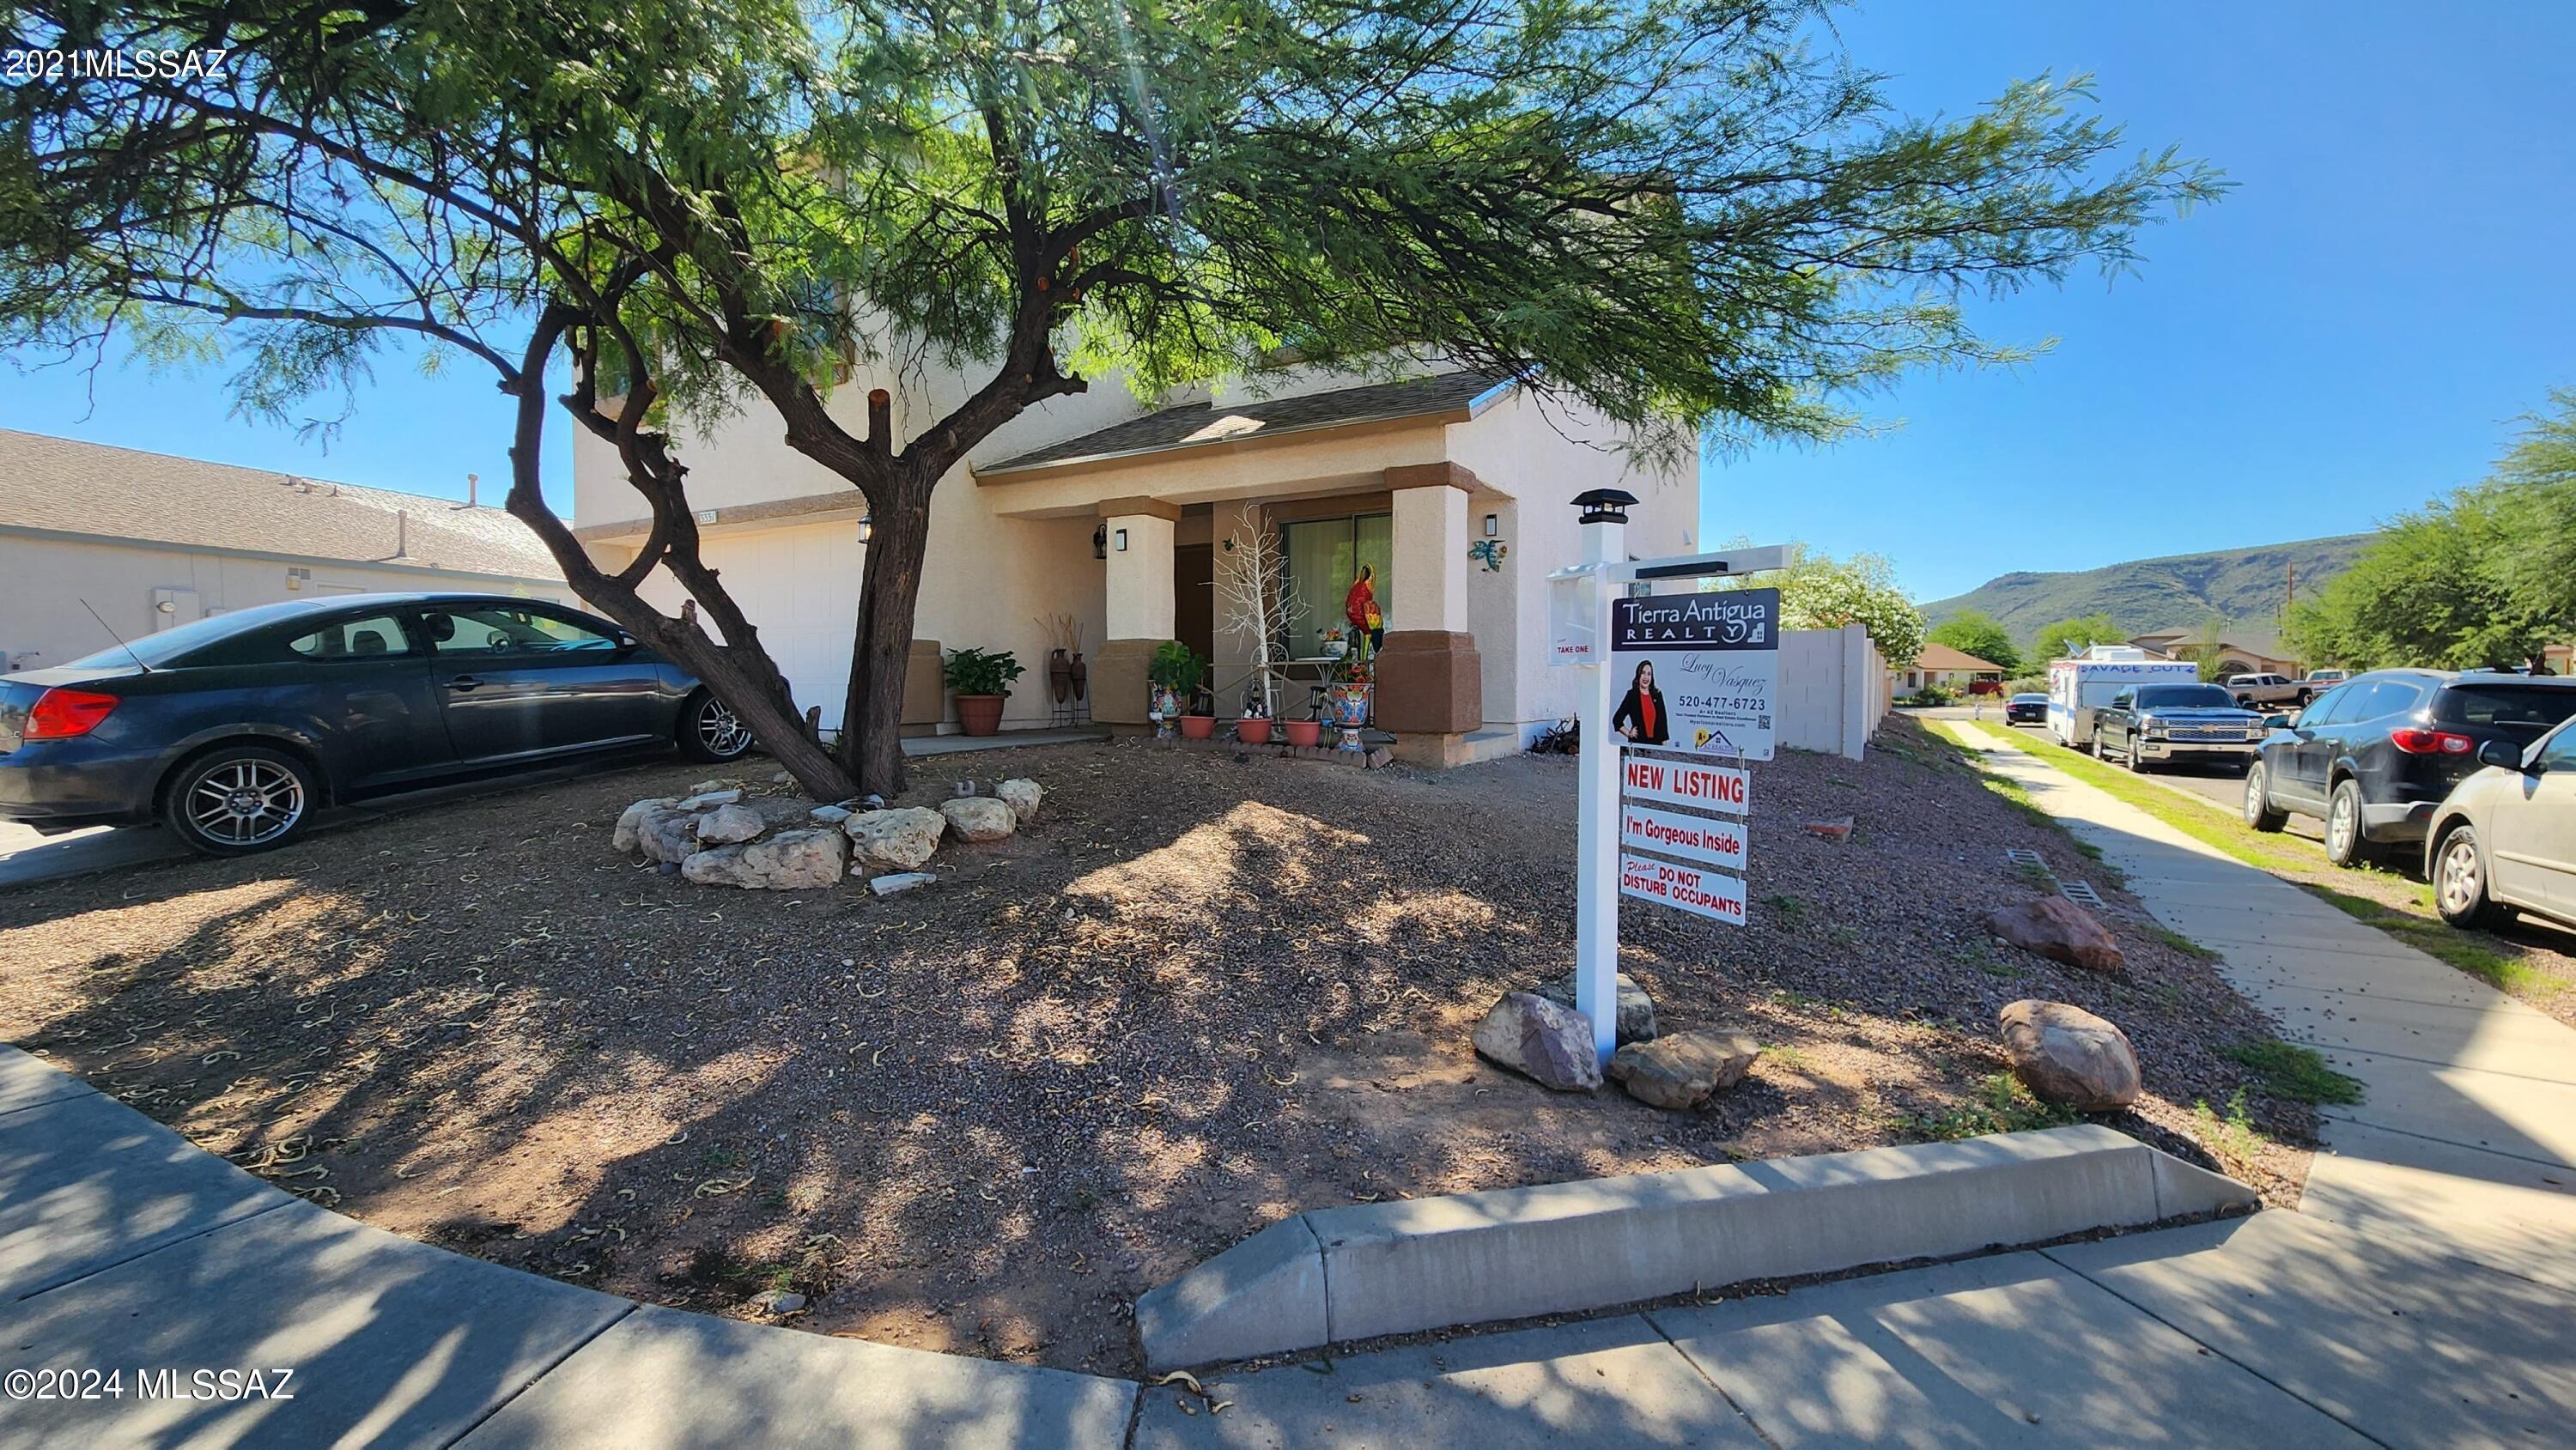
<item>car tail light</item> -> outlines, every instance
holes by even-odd
[[[2460,733],[2412,727],[2402,727],[2391,731],[2390,738],[2392,744],[2401,751],[2411,754],[2467,755],[2474,752],[2477,742],[2471,737]]]
[[[47,689],[30,709],[22,737],[28,741],[73,738],[87,734],[107,718],[120,702],[119,696],[56,687]]]

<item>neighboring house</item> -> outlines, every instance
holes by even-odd
[[[509,593],[569,602],[573,598],[550,554],[524,525],[500,509],[0,429],[0,661],[0,668],[42,668],[114,647],[109,632],[131,638],[221,612],[313,594],[450,589]]]
[[[2220,678],[2236,674],[2277,673],[2297,678],[2305,671],[2277,638],[2238,631],[2223,634],[2218,643],[2219,663],[2214,674]],[[2128,642],[2158,659],[2199,661],[2203,649],[2196,630],[2164,630],[2134,637]]]
[[[1049,620],[1072,619],[1089,663],[1091,718],[1132,728],[1147,721],[1146,662],[1159,642],[1176,638],[1214,659],[1219,714],[1237,712],[1254,642],[1226,628],[1211,585],[1256,530],[1282,542],[1302,609],[1282,632],[1295,681],[1280,713],[1303,716],[1357,565],[1372,566],[1387,633],[1378,664],[1377,723],[1398,736],[1400,756],[1442,766],[1514,751],[1543,726],[1577,713],[1579,671],[1548,665],[1548,571],[1577,562],[1581,537],[1572,498],[1592,488],[1623,488],[1639,497],[1626,532],[1632,556],[1690,551],[1699,508],[1695,455],[1650,464],[1626,451],[1618,428],[1497,377],[1447,370],[1385,383],[1310,373],[1264,380],[1264,395],[1193,393],[1142,404],[1113,379],[1028,412],[992,436],[937,487],[906,696],[907,729],[936,730],[948,716],[936,660],[943,648],[1007,649],[1028,668],[1003,717],[1014,729],[1047,723]],[[756,400],[709,435],[682,440],[706,552],[788,676],[799,703],[839,726],[864,552],[857,535],[864,504],[854,487],[787,448],[776,412]],[[611,449],[576,438],[578,534],[606,567],[630,562],[647,532],[642,499],[625,483]],[[870,386],[891,388],[899,437],[965,394],[961,376],[889,370],[836,390],[833,409],[857,433]],[[665,609],[683,597],[664,574],[647,591]]]
[[[2005,672],[2000,665],[1937,642],[1927,642],[1911,668],[1894,672],[1896,694],[1910,694],[1927,687],[1964,692],[1975,681],[2001,682]]]

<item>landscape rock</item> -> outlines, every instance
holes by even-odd
[[[1014,778],[1002,781],[995,788],[995,797],[1009,806],[1018,824],[1026,824],[1038,813],[1045,794],[1043,787],[1033,780],[1025,778]]]
[[[1855,828],[1854,818],[1848,815],[1839,817],[1803,821],[1802,826],[1808,833],[1824,839],[1840,841],[1849,840]]]
[[[690,855],[682,864],[682,874],[693,883],[770,890],[805,889],[835,885],[843,876],[848,846],[840,833],[827,827],[783,832],[764,840],[720,847]]]
[[[698,813],[675,804],[646,811],[636,822],[637,847],[647,859],[663,864],[677,864],[700,849],[696,839]]]
[[[1474,1048],[1480,1055],[1560,1091],[1594,1091],[1603,1081],[1593,1045],[1591,1023],[1581,1013],[1531,992],[1506,992],[1474,1030]]]
[[[742,780],[717,778],[701,781],[690,787],[690,795],[695,796],[720,792],[730,789],[738,789],[746,783]]]
[[[2062,897],[2051,895],[1989,913],[1984,922],[1990,932],[2010,944],[2059,961],[2098,972],[2115,973],[2125,970],[2124,954],[2105,928],[2087,911]]]
[[[771,783],[782,785],[794,783],[794,776],[792,772],[783,769],[774,773],[771,779]]]
[[[1657,1036],[1653,999],[1628,973],[1617,973],[1616,1002],[1617,1018],[1613,1039],[1620,1044],[1649,1041]],[[1577,1008],[1576,978],[1572,972],[1536,989],[1539,995],[1566,1008]]]
[[[962,841],[980,843],[1002,840],[1014,834],[1017,818],[1013,808],[1001,800],[989,797],[971,797],[943,801],[939,809],[949,826]]]
[[[678,802],[678,808],[695,812],[735,803],[742,800],[744,793],[740,788],[701,790]]]
[[[612,839],[613,849],[622,854],[639,850],[641,822],[648,813],[659,810],[668,810],[677,807],[678,798],[665,798],[640,799],[624,809],[615,826]]]
[[[2028,999],[2010,1003],[1999,1012],[2000,1033],[2015,1075],[2041,1100],[2087,1112],[2113,1111],[2134,1103],[2141,1093],[2141,1075],[2134,1049],[2119,1026],[2069,1004]]]
[[[849,817],[840,827],[851,842],[855,861],[868,867],[907,871],[916,869],[930,859],[948,822],[940,811],[917,807],[866,811]]]
[[[934,874],[925,872],[902,872],[884,874],[871,878],[867,883],[870,891],[881,898],[935,883],[938,878]]]
[[[1752,1038],[1741,1034],[1709,1031],[1691,1031],[1622,1046],[1614,1054],[1607,1072],[1633,1097],[1656,1107],[1684,1110],[1703,1108],[1716,1094],[1739,1084],[1759,1057],[1761,1048]]]
[[[785,1290],[772,1289],[762,1292],[748,1301],[747,1307],[757,1313],[775,1316],[797,1312],[805,1307],[807,1300],[803,1294]]]
[[[851,808],[835,804],[814,807],[809,810],[808,814],[811,819],[828,825],[841,825],[851,818],[854,812]]]
[[[696,825],[696,839],[701,843],[724,844],[750,841],[760,835],[767,825],[758,812],[739,804],[727,804],[719,807],[701,817]]]

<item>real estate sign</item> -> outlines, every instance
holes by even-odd
[[[1622,895],[1676,908],[1733,925],[1745,924],[1745,886],[1742,878],[1633,855],[1621,856],[1619,890]]]
[[[1612,599],[1610,669],[1619,701],[1615,711],[1617,734],[1636,744],[1757,761],[1773,759],[1780,595],[1774,588]]]
[[[1746,830],[1742,823],[1666,810],[1624,802],[1621,813],[1621,839],[1623,846],[1639,848],[1738,871],[1746,865]]]
[[[1650,754],[1632,746],[1624,750],[1620,763],[1622,794],[1628,798],[1699,807],[1740,815],[1748,813],[1750,776],[1744,769]]]

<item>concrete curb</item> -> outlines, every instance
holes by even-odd
[[[2037,1243],[2085,1232],[2260,1205],[2252,1188],[2184,1163],[2105,1126],[2081,1127],[1319,1210],[1276,1223],[1139,1299],[1135,1322],[1153,1371],[1314,1348],[1338,1341],[1613,1306],[1755,1279],[1788,1277]]]

